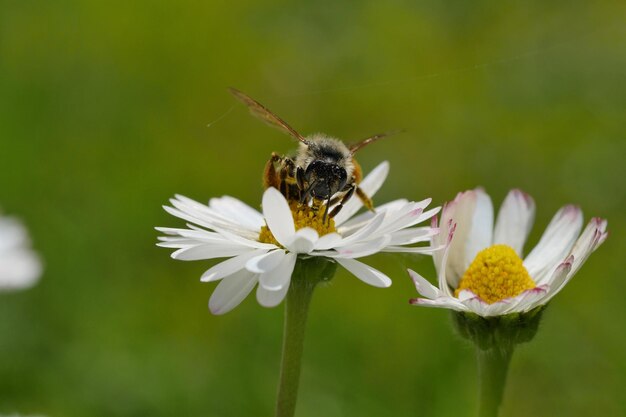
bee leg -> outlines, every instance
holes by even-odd
[[[366,195],[364,191],[359,187],[357,185],[356,191],[357,195],[361,201],[367,209],[374,212],[373,202],[370,197]],[[355,184],[359,184],[362,179],[362,170],[359,163],[353,158],[354,169],[353,178]]]
[[[361,167],[357,160],[353,158],[352,162],[354,167],[353,176],[354,183],[359,184],[361,181],[363,176]]]
[[[356,189],[356,193],[359,198],[367,209],[373,212],[375,212],[373,205],[372,199],[368,196],[365,193],[361,188],[357,186]]]
[[[299,191],[299,194],[298,199],[302,199],[303,194],[306,188],[305,183],[305,172],[303,168],[299,166],[297,167],[296,168],[296,180]]]
[[[300,203],[303,204],[308,201],[308,199],[311,195],[312,188],[316,185],[316,181],[314,181],[306,187],[303,192],[300,199]],[[315,208],[324,203],[321,201],[314,199],[313,203],[312,208],[317,209]]]
[[[354,192],[358,189],[355,184],[351,184],[349,189],[348,190],[343,196],[339,202],[339,204],[335,206],[329,215],[330,218],[334,218],[341,210],[346,202],[353,196]]]
[[[287,180],[286,182],[287,176],[287,170],[285,166],[284,165],[280,171],[280,184],[279,191],[284,195],[287,200],[289,199],[288,193]]]
[[[329,206],[333,206],[337,204],[338,203],[343,200],[343,196],[339,196],[341,195],[334,197],[330,200],[329,205]]]
[[[328,217],[329,212],[330,208],[330,203],[332,196],[329,195],[329,196],[326,202],[326,206],[324,209],[322,223],[326,223],[327,221],[330,222],[330,217]]]
[[[355,190],[349,191],[355,187],[355,182],[353,181],[351,182],[346,184],[343,189],[332,198],[329,203],[329,206],[333,206],[340,202],[341,201],[343,205],[346,202],[352,197],[354,191]],[[350,191],[349,195],[346,196],[346,194],[341,194],[341,192],[347,192]]]
[[[263,184],[265,189],[272,187],[279,189],[280,187],[280,179],[278,174],[276,170],[276,163],[280,162],[283,158],[279,155],[277,153],[273,152],[270,158],[265,165],[263,179]]]

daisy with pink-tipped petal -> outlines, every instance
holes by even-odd
[[[508,367],[516,345],[530,341],[536,334],[544,307],[570,280],[586,260],[607,238],[607,221],[593,217],[582,233],[583,218],[580,208],[570,205],[561,208],[554,216],[537,245],[524,258],[523,249],[534,219],[535,203],[530,196],[518,190],[511,190],[501,206],[494,227],[494,212],[490,197],[480,188],[458,194],[455,200],[445,205],[441,215],[441,234],[432,237],[432,245],[443,245],[445,249],[433,255],[439,283],[435,287],[415,271],[408,271],[422,297],[410,300],[415,305],[448,309],[452,311],[455,326],[461,336],[473,342],[477,351],[479,390],[479,417],[497,417],[503,396]],[[433,227],[437,226],[437,220],[433,218]]]
[[[201,279],[206,282],[221,281],[210,298],[209,307],[213,314],[224,314],[240,304],[255,287],[257,300],[262,306],[273,307],[281,303],[287,293],[298,257],[323,257],[339,264],[365,283],[378,287],[389,287],[392,281],[386,274],[356,259],[382,252],[406,252],[431,255],[433,247],[419,244],[428,242],[437,232],[437,228],[416,226],[437,214],[440,208],[428,209],[431,199],[415,202],[396,200],[377,207],[375,213],[369,212],[354,216],[363,204],[358,198],[351,198],[335,218],[327,220],[307,206],[288,201],[277,189],[267,188],[262,197],[262,213],[232,197],[212,198],[207,206],[182,196],[176,196],[165,209],[169,213],[188,222],[187,228],[156,228],[166,235],[159,238],[159,246],[176,249],[172,254],[173,259],[194,260],[229,258],[206,270]],[[388,173],[389,165],[384,161],[361,182],[360,188],[371,196],[381,187]]]
[[[580,208],[570,205],[561,208],[554,216],[537,245],[524,258],[523,249],[534,220],[535,204],[531,197],[519,190],[510,191],[500,208],[494,227],[494,215],[491,199],[481,188],[461,193],[451,202],[444,206],[441,216],[441,233],[432,237],[432,246],[445,245],[445,250],[432,254],[438,277],[438,287],[434,286],[415,271],[408,271],[422,297],[410,301],[415,305],[445,308],[461,312],[472,312],[484,317],[527,312],[545,304],[564,287],[580,268],[590,254],[602,244],[608,235],[606,219],[592,218],[582,233],[583,218]]]

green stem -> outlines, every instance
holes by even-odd
[[[299,259],[294,270],[285,303],[284,328],[281,365],[275,417],[294,417],[297,399],[306,324],[310,302],[315,288],[319,282],[331,279],[337,265],[322,258]]]
[[[477,347],[478,372],[479,380],[479,406],[478,417],[497,417],[499,408],[503,398],[509,364],[513,353],[513,347],[511,346],[506,348],[498,347],[483,350]]]

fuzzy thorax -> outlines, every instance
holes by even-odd
[[[292,200],[289,204],[293,218],[296,230],[308,227],[316,230],[319,236],[322,236],[336,231],[334,219],[327,217],[324,220],[324,214],[328,207],[324,204],[314,208],[305,204],[301,204]],[[259,241],[265,243],[269,243],[281,246],[267,226],[263,225],[259,235]]]
[[[490,247],[479,252],[461,279],[458,287],[454,293],[457,297],[462,290],[466,289],[470,290],[484,301],[491,304],[504,299],[516,296],[527,290],[535,288],[535,284],[529,275],[520,258],[510,246],[498,244]]]
[[[347,146],[340,140],[332,138],[320,133],[307,136],[308,144],[301,143],[296,160],[296,164],[306,170],[307,167],[314,161],[321,161],[336,164],[346,170],[347,176],[349,179],[354,171],[354,167],[351,153]]]

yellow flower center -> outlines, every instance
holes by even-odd
[[[489,304],[508,298],[516,296],[525,291],[536,287],[519,257],[512,248],[506,245],[498,244],[490,247],[479,252],[461,279],[459,285],[454,294],[457,298],[462,289],[468,289]]]
[[[313,208],[292,200],[289,204],[293,218],[296,230],[307,227],[317,230],[319,237],[336,231],[334,219],[327,217],[324,221],[324,214],[327,209],[325,205],[319,207]],[[281,246],[276,240],[269,228],[265,225],[261,229],[259,236],[259,241],[265,243],[269,243]]]

